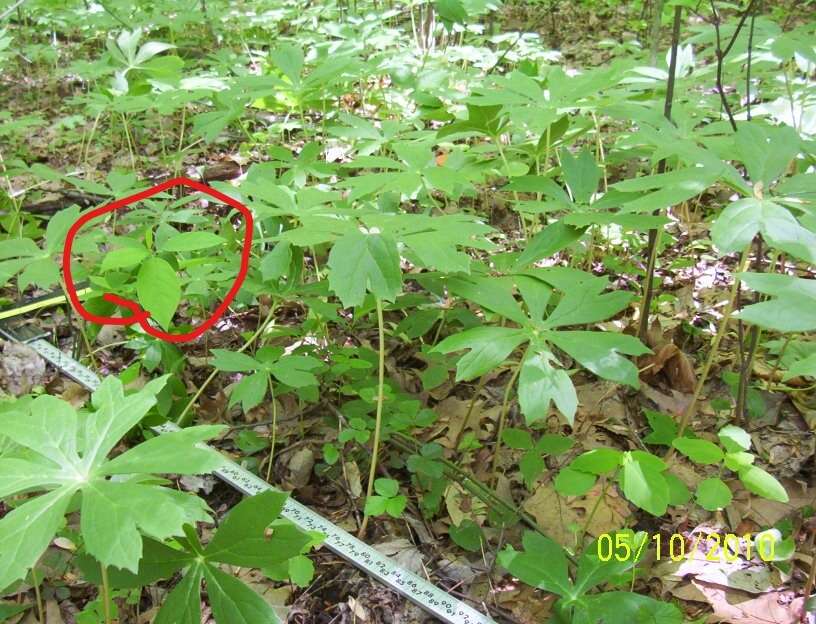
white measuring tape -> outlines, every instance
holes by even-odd
[[[392,560],[307,507],[296,501],[289,496],[281,515],[306,531],[317,531],[325,535],[325,545],[336,554],[407,598],[429,613],[450,624],[495,624],[494,620],[417,575],[396,565]],[[26,344],[67,376],[92,391],[99,387],[100,379],[95,373],[47,341],[41,334],[24,337],[21,333],[1,326],[0,333],[12,339]],[[242,493],[251,496],[274,488],[268,483],[212,449],[221,456],[224,464],[213,472],[219,478]],[[154,428],[159,434],[180,430],[175,424],[167,423]]]

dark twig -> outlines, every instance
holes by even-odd
[[[752,55],[753,42],[755,27],[756,10],[751,14],[751,20],[749,29],[748,50],[746,73],[746,100],[747,120],[751,121],[751,104],[752,100],[751,83]]]
[[[654,292],[653,284],[658,244],[658,228],[651,228],[648,234],[648,255],[646,275],[644,279],[644,294],[640,312],[638,337],[645,342],[648,329],[648,319]],[[675,6],[672,36],[669,71],[666,94],[664,102],[664,116],[671,123],[672,109],[676,77],[678,52],[682,11],[682,6]],[[666,160],[662,158],[658,164],[658,173],[665,173]],[[655,210],[655,214],[660,212]]]
[[[756,0],[751,0],[748,6],[741,16],[736,28],[727,45],[723,50],[722,45],[722,41],[720,28],[721,24],[720,16],[716,8],[715,0],[710,0],[710,4],[713,16],[713,20],[712,24],[715,30],[716,42],[716,48],[715,52],[717,59],[716,86],[719,94],[722,106],[734,131],[737,130],[736,122],[731,108],[724,91],[723,82],[723,70],[724,60],[733,47],[742,29],[749,14],[752,14],[754,5]]]

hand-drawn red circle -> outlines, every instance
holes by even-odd
[[[253,218],[250,210],[238,201],[204,184],[185,177],[178,177],[166,181],[146,190],[121,199],[81,215],[68,231],[63,249],[63,271],[66,291],[73,307],[80,316],[89,321],[104,325],[130,325],[138,323],[148,334],[169,342],[178,343],[193,340],[212,327],[224,313],[239,291],[247,275],[253,235]],[[245,230],[239,270],[232,286],[222,301],[209,318],[191,331],[177,334],[165,332],[149,324],[150,313],[142,309],[138,303],[118,296],[112,293],[104,293],[103,299],[129,310],[132,314],[125,317],[100,316],[91,313],[80,302],[71,272],[71,253],[74,239],[81,228],[95,218],[150,197],[176,186],[185,186],[210,196],[240,212],[243,217]]]

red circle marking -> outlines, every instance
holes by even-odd
[[[169,342],[178,343],[193,340],[212,327],[224,313],[239,291],[247,275],[253,235],[253,218],[251,212],[245,205],[207,185],[184,177],[177,177],[161,183],[151,188],[113,202],[84,214],[75,221],[68,231],[63,250],[63,271],[66,291],[73,307],[80,316],[89,321],[104,325],[126,325],[139,324],[146,333]],[[208,319],[189,332],[177,334],[166,332],[152,326],[148,321],[150,314],[136,302],[111,293],[104,293],[102,298],[128,310],[132,313],[124,317],[101,316],[90,313],[80,302],[71,272],[71,253],[74,240],[80,229],[86,224],[97,217],[150,197],[176,186],[185,186],[210,196],[230,206],[240,212],[244,219],[245,231],[239,270],[232,286],[220,304]]]

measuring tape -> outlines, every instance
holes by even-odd
[[[325,535],[325,544],[331,551],[410,600],[429,613],[450,624],[496,624],[494,620],[417,575],[397,565],[389,558],[304,505],[289,496],[281,515],[302,529],[309,531],[317,531]],[[47,340],[48,333],[40,332],[30,326],[11,327],[7,324],[0,323],[0,334],[12,340],[26,344],[63,373],[92,392],[100,386],[100,379],[94,372],[61,351]],[[210,449],[221,457],[223,464],[212,473],[232,487],[249,496],[275,489],[267,482],[225,457],[215,449]],[[177,432],[180,428],[171,422],[152,428],[158,433]]]

